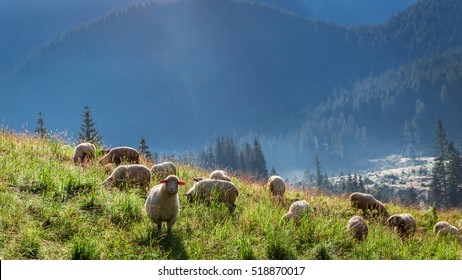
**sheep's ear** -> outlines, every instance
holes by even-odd
[[[168,180],[161,180],[160,183],[164,184],[168,183]]]
[[[185,185],[185,182],[182,181],[178,181],[178,185]]]

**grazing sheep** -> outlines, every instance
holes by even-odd
[[[189,201],[191,202],[195,199],[203,200],[209,203],[211,199],[215,195],[218,202],[223,202],[228,208],[232,213],[236,207],[235,202],[238,195],[238,190],[236,186],[232,183],[228,181],[211,179],[206,179],[196,178],[193,186],[186,195]]]
[[[405,213],[401,213],[403,214],[395,214],[391,216],[387,219],[387,224],[392,227],[397,229],[398,234],[402,237],[408,237],[414,234],[416,230],[416,222],[413,216],[412,215]]]
[[[91,143],[85,142],[87,143],[83,143],[79,144],[75,147],[73,161],[74,159],[74,164],[77,164],[79,162],[82,164],[86,162],[87,159],[92,160],[95,156],[96,147]]]
[[[176,170],[177,172],[176,166],[171,162],[163,162],[152,166],[151,171],[152,175],[155,180],[158,180],[163,179],[170,175],[176,175]]]
[[[267,186],[274,197],[275,196],[283,196],[286,188],[285,182],[280,176],[274,175],[268,178]]]
[[[105,185],[119,187],[124,183],[128,183],[134,185],[138,185],[142,187],[146,190],[148,189],[151,179],[151,174],[150,169],[142,165],[135,164],[133,165],[121,165],[116,168],[111,174],[103,183]]]
[[[105,173],[109,175],[110,174],[111,174],[116,167],[115,164],[111,163],[109,164],[104,165],[104,167]]]
[[[222,180],[231,182],[230,176],[229,178],[227,174],[225,171],[221,170],[214,170],[210,175],[210,179]]]
[[[305,200],[300,200],[302,201],[296,201],[292,203],[287,214],[286,214],[281,218],[284,220],[292,219],[297,222],[304,216],[312,212],[312,208],[310,204]]]
[[[436,223],[434,227],[434,232],[438,235],[436,236],[452,234],[458,238],[461,243],[462,241],[462,235],[458,229],[456,227],[445,221],[441,221],[437,223]]]
[[[348,222],[347,226],[347,230],[349,234],[353,236],[356,240],[361,241],[361,240],[366,238],[368,234],[368,227],[366,223],[362,217],[360,216],[353,216]]]
[[[363,213],[367,210],[374,211],[372,210],[377,210],[380,214],[384,216],[388,216],[388,213],[384,205],[379,201],[375,199],[372,195],[356,192],[350,195],[349,200],[352,206],[358,209],[362,209]]]
[[[109,163],[113,163],[117,166],[119,166],[122,162],[126,162],[132,164],[139,164],[140,162],[140,157],[138,151],[130,147],[117,147],[112,149],[102,158],[101,158],[99,162],[104,165],[108,164]]]
[[[179,207],[178,186],[186,184],[180,180],[176,175],[171,175],[159,182],[161,183],[153,187],[150,190],[145,203],[145,207],[148,218],[157,225],[158,233],[159,235],[161,232],[162,222],[167,222],[167,233],[171,233],[171,230],[178,217],[179,211]]]

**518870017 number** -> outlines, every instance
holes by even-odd
[[[305,268],[306,267],[252,267],[252,275],[303,275]]]

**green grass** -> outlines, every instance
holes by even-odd
[[[236,210],[232,215],[223,204],[188,203],[185,194],[192,185],[194,177],[201,176],[206,177],[209,171],[187,166],[179,165],[179,177],[188,184],[180,189],[180,215],[171,235],[157,236],[155,227],[146,216],[144,205],[146,195],[143,190],[135,188],[109,188],[101,185],[107,175],[103,167],[96,163],[85,168],[74,165],[72,159],[73,148],[58,139],[41,140],[25,135],[0,133],[0,258],[5,259],[217,259],[311,259],[316,260],[361,259],[425,259],[462,259],[462,248],[456,239],[448,237],[437,238],[432,231],[435,221],[446,220],[460,227],[462,216],[460,210],[444,211],[427,211],[390,204],[386,205],[391,213],[409,212],[416,218],[418,228],[415,236],[403,241],[378,218],[366,217],[370,232],[366,240],[356,243],[345,230],[348,219],[356,213],[350,208],[346,197],[321,195],[312,192],[288,191],[283,203],[273,201],[263,184],[237,178],[232,178],[239,190]],[[299,223],[281,221],[281,217],[287,212],[291,202],[300,199],[305,199],[316,209]]]

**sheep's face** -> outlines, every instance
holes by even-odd
[[[174,181],[168,181],[165,186],[165,188],[169,194],[173,195],[177,193],[178,191],[178,182]]]
[[[400,217],[394,215],[392,216],[387,219],[387,224],[392,227],[394,226],[398,226],[400,219]]]
[[[172,175],[171,175],[166,178],[167,179],[159,182],[163,184],[164,184],[164,188],[167,192],[168,194],[172,195],[176,195],[178,192],[178,186],[180,185],[184,185],[185,183],[179,180],[176,176]]]
[[[444,229],[446,229],[449,225],[450,224],[439,222],[434,226],[434,231],[437,233],[443,230]]]

